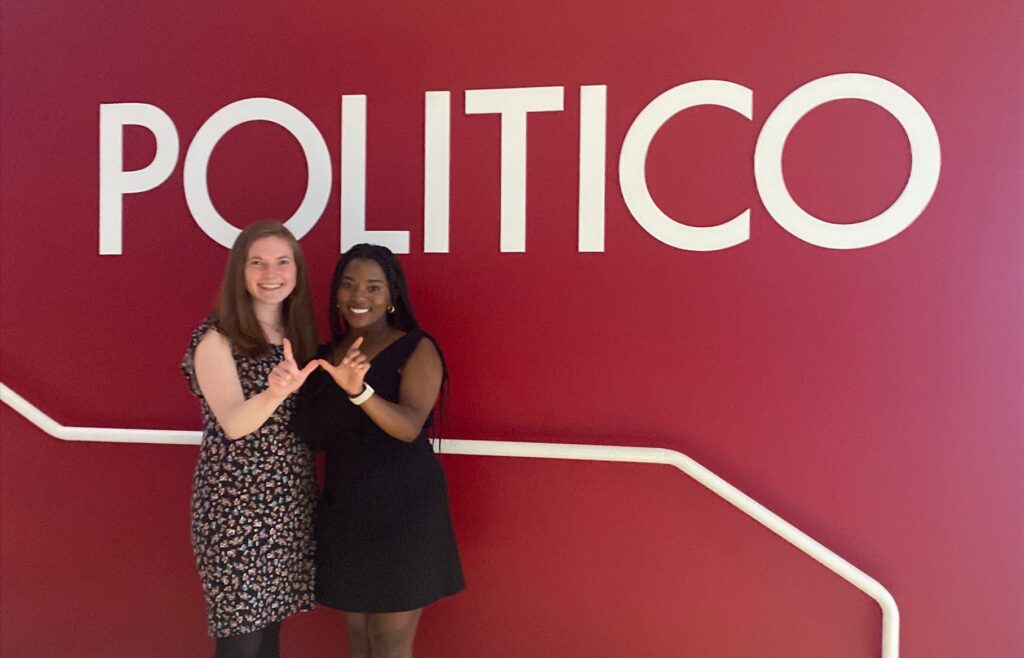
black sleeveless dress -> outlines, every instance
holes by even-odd
[[[316,599],[321,604],[348,612],[399,612],[419,608],[463,589],[464,582],[450,517],[445,477],[425,432],[409,443],[391,437],[378,427],[321,368],[311,374],[303,387],[294,419],[295,430],[315,449],[323,449],[326,456],[325,486],[316,514]],[[422,339],[431,339],[418,329],[398,339],[373,359],[365,380],[387,401],[398,402],[402,367]],[[320,355],[326,357],[329,348],[323,347]]]

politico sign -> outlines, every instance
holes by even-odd
[[[832,249],[856,249],[883,243],[908,227],[925,209],[938,183],[941,159],[938,135],[929,114],[915,98],[893,82],[866,74],[845,73],[821,77],[794,90],[769,114],[757,138],[752,166],[758,193],[767,212],[785,230],[809,244]],[[907,183],[898,198],[880,214],[852,224],[835,224],[813,216],[798,205],[785,186],[781,155],[791,130],[808,112],[828,102],[855,98],[880,106],[897,120],[908,138],[912,162]],[[678,85],[657,96],[635,117],[619,149],[619,185],[624,202],[637,223],[660,242],[683,251],[717,251],[737,245],[750,238],[750,209],[713,226],[690,226],[662,212],[648,189],[645,165],[650,144],[658,130],[679,111],[704,105],[726,108],[752,121],[753,91],[743,85],[721,80],[699,80]],[[207,167],[214,148],[230,129],[250,121],[271,121],[288,131],[303,149],[308,173],[304,198],[286,225],[300,239],[320,220],[332,190],[332,162],[324,137],[308,117],[285,101],[268,98],[246,98],[220,108],[198,130],[186,151],[183,164],[183,193],[192,216],[205,233],[216,242],[229,248],[239,231],[214,208],[207,186]],[[141,103],[100,104],[99,254],[122,254],[123,196],[150,191],[165,182],[179,163],[180,140],[172,119],[160,107]],[[503,253],[526,251],[526,133],[530,113],[563,111],[565,87],[541,87],[465,90],[464,106],[466,114],[498,114],[501,122],[500,248]],[[340,250],[361,242],[382,243],[398,253],[410,253],[409,231],[367,229],[365,219],[366,177],[366,95],[342,95],[341,99]],[[606,156],[606,86],[580,86],[578,251],[604,252]],[[423,252],[449,252],[451,91],[425,92]],[[154,160],[140,170],[123,170],[123,133],[128,125],[144,127],[156,137]]]

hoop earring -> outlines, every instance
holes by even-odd
[[[395,308],[394,306],[389,304],[387,308],[387,313],[392,314],[395,312]]]

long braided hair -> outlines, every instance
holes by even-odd
[[[348,332],[337,305],[338,293],[346,266],[353,260],[362,259],[373,261],[379,265],[387,281],[394,312],[386,315],[387,322],[393,327],[404,332],[419,330],[433,343],[438,352],[442,367],[442,382],[438,402],[438,412],[443,409],[448,390],[448,370],[442,350],[433,336],[422,330],[414,315],[404,272],[395,254],[385,246],[366,243],[361,243],[352,247],[339,258],[333,273],[328,304],[328,314],[331,336],[331,345],[332,351]],[[426,426],[432,424],[428,419]]]
[[[405,275],[396,257],[386,246],[363,243],[352,247],[340,257],[334,270],[331,284],[329,304],[329,318],[332,346],[336,345],[348,331],[337,306],[337,296],[346,266],[353,260],[360,259],[371,260],[380,266],[387,280],[392,304],[395,308],[394,313],[387,314],[387,321],[393,327],[405,332],[421,329],[412,310]]]

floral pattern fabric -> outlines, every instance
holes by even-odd
[[[193,485],[191,516],[192,544],[208,610],[208,629],[211,636],[222,637],[252,632],[297,612],[312,609],[314,580],[312,513],[316,497],[313,463],[309,448],[289,429],[296,398],[291,395],[257,431],[235,441],[226,437],[198,388],[193,359],[196,345],[214,325],[209,319],[194,331],[181,367],[201,405],[204,429]],[[283,356],[279,345],[262,357],[234,356],[239,378],[246,399],[266,389],[266,377]]]

